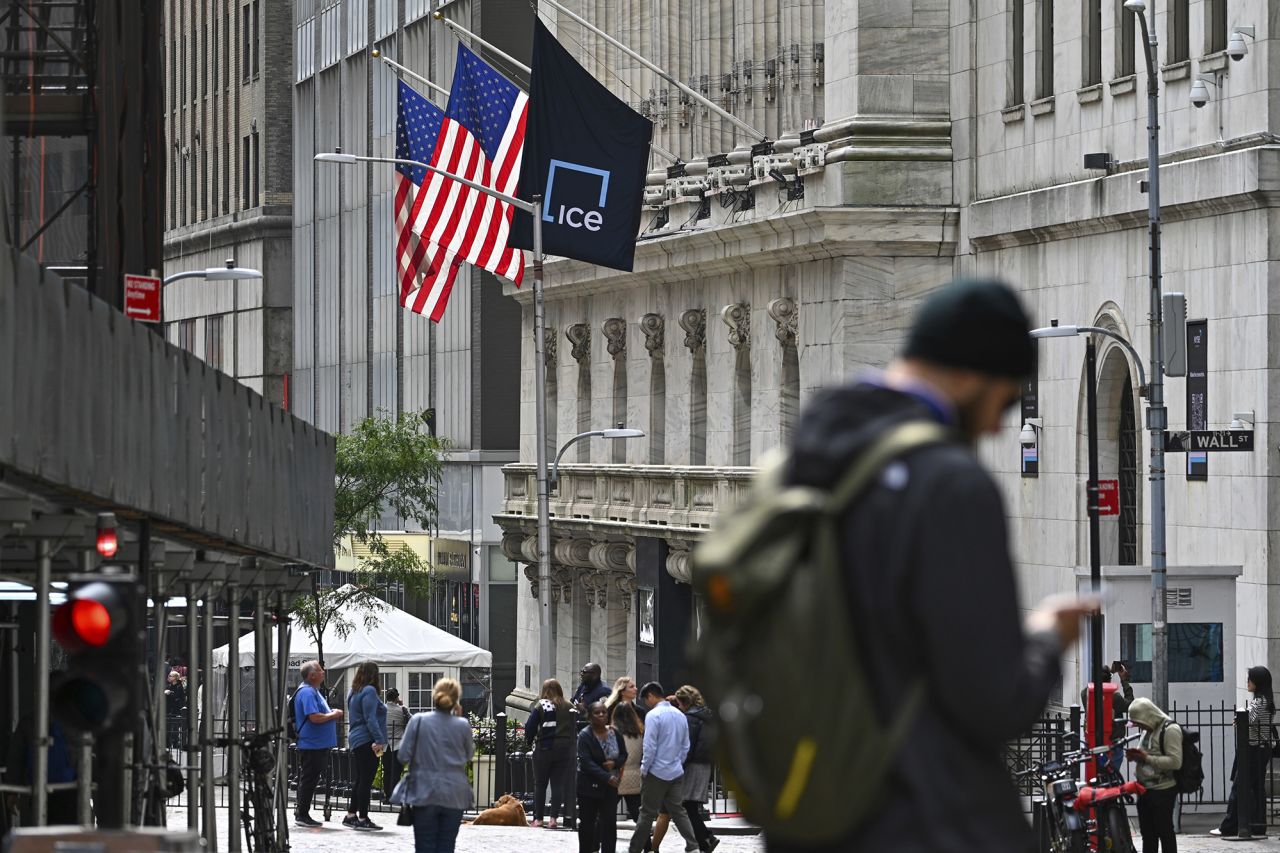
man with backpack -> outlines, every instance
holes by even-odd
[[[1012,290],[993,280],[960,280],[941,287],[922,305],[901,355],[887,370],[815,395],[799,423],[789,457],[763,461],[755,490],[744,506],[725,517],[694,555],[694,583],[709,608],[695,657],[709,702],[717,713],[727,772],[748,817],[764,826],[771,851],[1022,851],[1034,849],[1033,836],[1002,758],[1003,745],[1031,727],[1060,680],[1060,655],[1078,640],[1081,617],[1096,606],[1069,598],[1046,602],[1023,624],[1000,491],[975,454],[978,437],[998,430],[1037,366],[1027,317]],[[822,707],[837,709],[838,718],[795,712],[794,698],[823,683]]]
[[[310,828],[319,827],[322,823],[309,816],[315,790],[331,750],[337,747],[337,721],[345,713],[340,709],[331,709],[319,687],[323,683],[325,672],[318,661],[313,660],[303,664],[301,668],[302,683],[291,698],[291,713],[297,733],[297,743],[300,765],[295,814],[295,822],[298,826]]]

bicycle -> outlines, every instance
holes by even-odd
[[[276,834],[276,797],[275,782],[276,754],[274,746],[275,737],[283,732],[282,727],[263,731],[244,732],[240,738],[217,738],[213,745],[225,747],[238,744],[243,750],[241,768],[242,795],[241,802],[241,820],[245,835],[246,853],[283,853]]]
[[[1124,781],[1109,755],[1141,735],[1135,734],[1110,744],[1068,752],[1061,757],[1014,774],[1016,778],[1034,776],[1040,781],[1045,793],[1044,805],[1048,818],[1050,853],[1085,853],[1090,850],[1114,853],[1136,853],[1125,806],[1145,792],[1146,788],[1136,781]],[[1086,785],[1080,787],[1075,777],[1077,765],[1098,759],[1099,773]],[[1092,810],[1094,818],[1087,816]]]

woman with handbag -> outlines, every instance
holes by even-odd
[[[1267,816],[1266,797],[1266,775],[1272,757],[1273,743],[1272,738],[1275,710],[1271,672],[1264,666],[1255,666],[1247,670],[1246,688],[1253,695],[1248,706],[1248,736],[1252,773],[1252,817],[1249,828],[1254,837],[1264,834]],[[1237,765],[1233,763],[1232,776],[1233,781],[1225,817],[1218,828],[1210,831],[1210,835],[1232,837],[1239,833],[1237,790]]]
[[[619,786],[627,763],[628,753],[625,741],[608,723],[608,709],[604,702],[598,701],[588,707],[589,726],[577,735],[578,785],[577,783],[579,853],[615,853],[617,832],[616,819]]]
[[[556,828],[562,805],[566,803],[571,793],[567,790],[573,778],[576,718],[572,707],[565,699],[559,680],[552,678],[543,682],[539,700],[526,722],[525,730],[526,740],[533,751],[535,786],[533,827],[542,827],[545,797],[549,785],[551,790],[550,817],[546,824],[550,828]]]
[[[368,815],[372,789],[379,759],[387,743],[386,722],[388,709],[378,696],[379,667],[373,661],[365,661],[358,666],[347,701],[349,726],[348,741],[352,773],[352,785],[348,813],[343,822],[343,826],[362,831],[376,831],[382,828],[371,821]]]
[[[625,803],[628,817],[633,821],[638,820],[640,807],[641,781],[640,769],[642,756],[644,725],[638,714],[634,705],[624,701],[612,709],[612,723],[617,734],[622,737],[626,749],[627,757],[622,778],[617,792]]]
[[[453,853],[463,813],[472,805],[472,788],[467,776],[467,766],[474,756],[474,742],[469,720],[454,713],[460,702],[460,686],[457,680],[446,678],[438,681],[433,688],[433,711],[413,715],[406,727],[398,753],[401,762],[407,765],[407,771],[393,795],[393,801],[412,808],[412,821],[415,833],[415,853]]]

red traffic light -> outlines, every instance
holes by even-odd
[[[99,513],[97,520],[97,529],[96,548],[100,555],[105,558],[114,557],[118,550],[117,522],[114,513]]]
[[[57,642],[70,652],[104,648],[120,631],[126,618],[125,612],[116,590],[111,585],[104,583],[92,583],[73,592],[66,602],[55,611],[52,621],[52,633]]]

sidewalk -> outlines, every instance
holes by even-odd
[[[341,827],[342,813],[338,813],[322,828],[312,830],[290,825],[290,842],[292,853],[350,853],[355,846],[363,853],[411,853],[413,846],[413,831],[411,827],[400,827],[395,824],[396,815],[391,813],[370,815],[383,829],[377,832],[358,832]],[[577,834],[573,831],[507,827],[475,827],[462,825],[458,838],[456,853],[576,853],[578,846]],[[729,834],[754,830],[738,820],[712,821],[709,827],[723,839],[715,853],[763,853],[765,846],[760,835]],[[684,844],[673,827],[660,848],[667,853],[682,853]],[[218,809],[219,839],[217,853],[227,851],[227,811]],[[185,828],[187,819],[185,808],[169,809],[169,827]],[[634,828],[629,824],[619,824],[618,851],[625,851]]]

